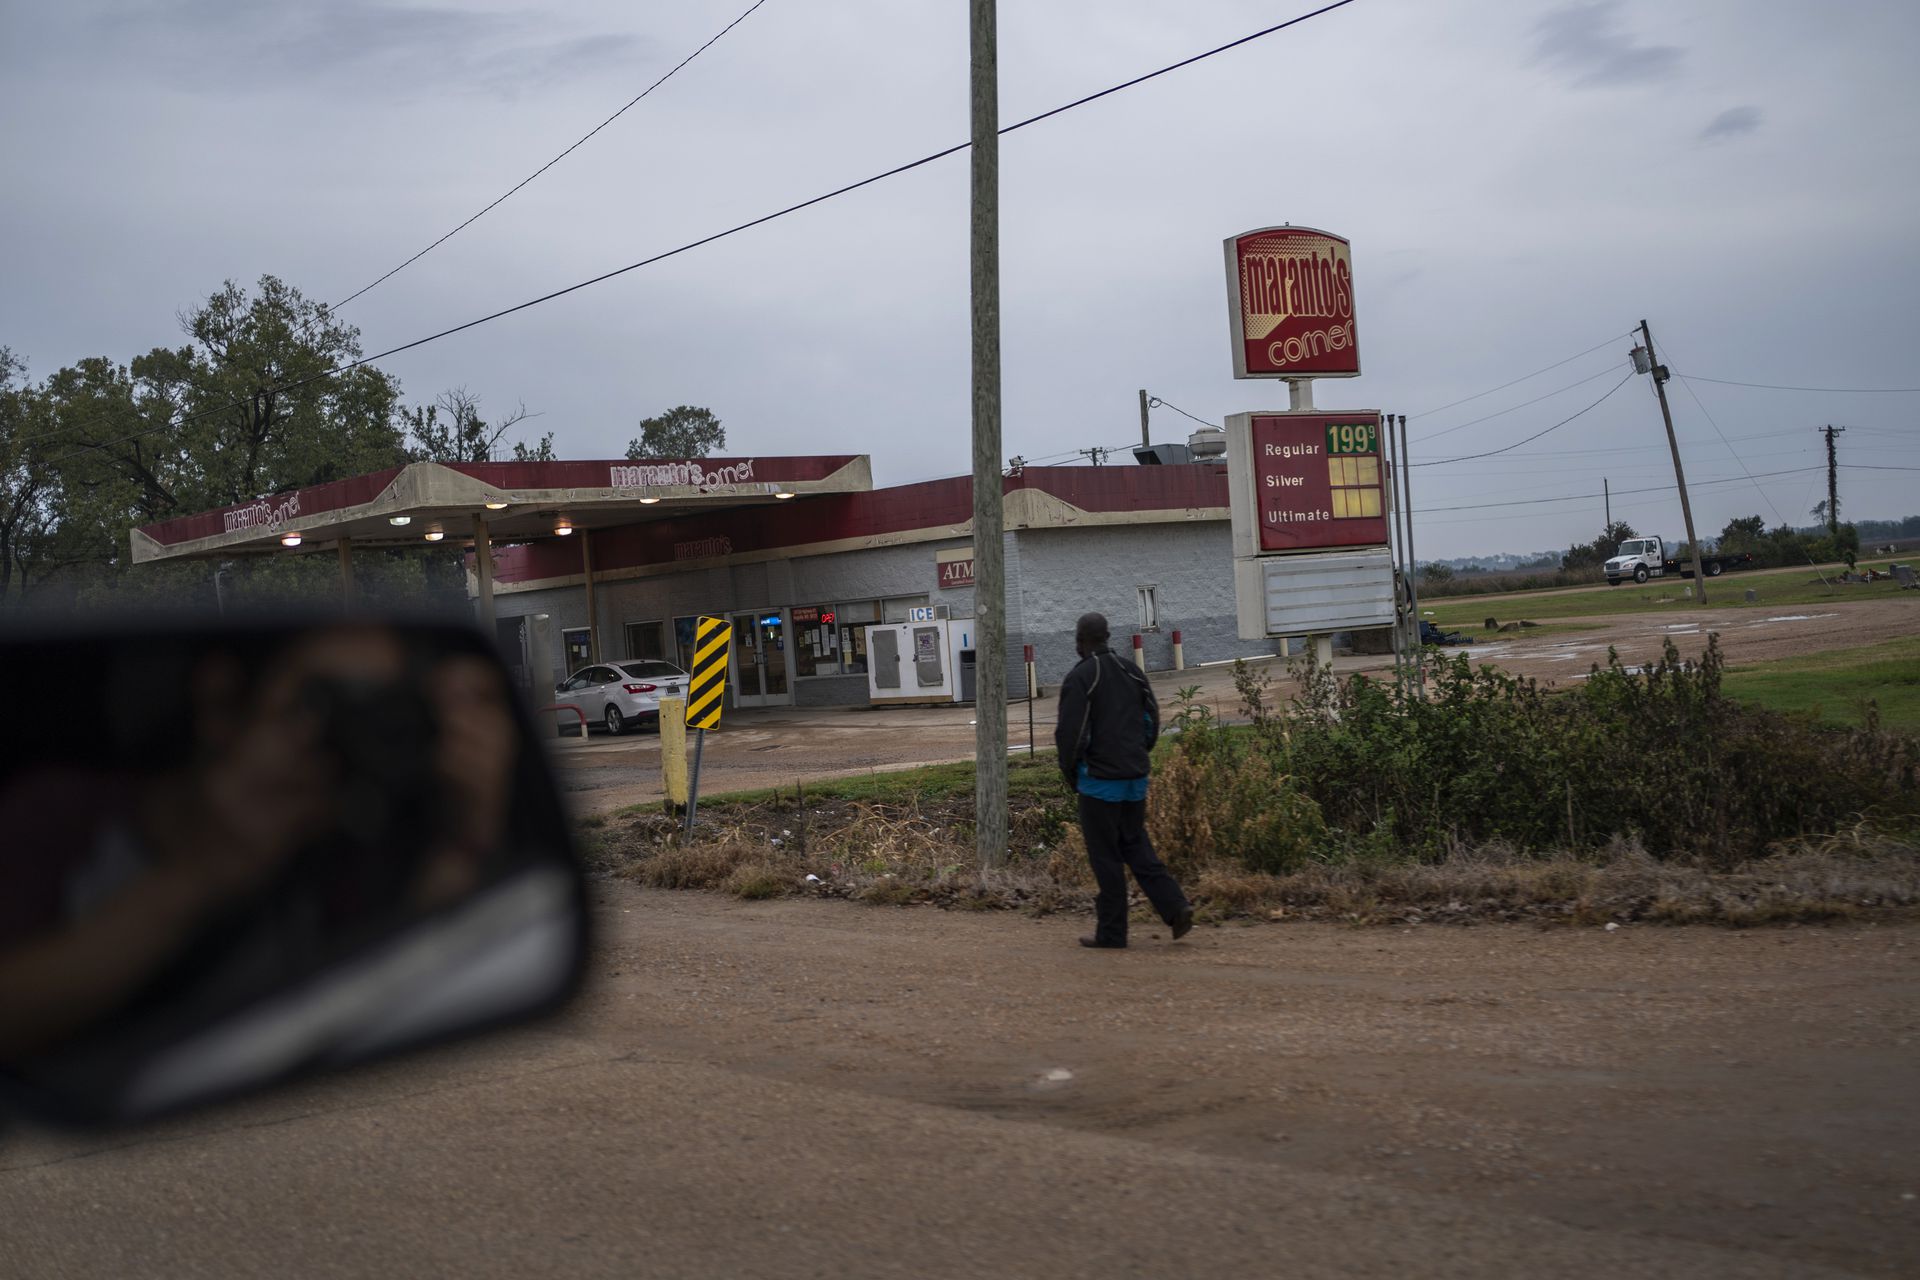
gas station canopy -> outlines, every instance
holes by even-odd
[[[408,546],[454,539],[455,545],[517,543],[655,519],[790,501],[805,496],[867,492],[873,487],[867,455],[729,459],[417,463],[263,497],[255,501],[138,527],[130,533],[134,563],[272,553],[304,549]]]

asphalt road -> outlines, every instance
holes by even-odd
[[[752,904],[603,883],[596,981],[573,1010],[547,1025],[319,1081],[133,1134],[79,1138],[18,1130],[0,1142],[0,1276],[1128,1276],[1900,1276],[1920,1254],[1920,1123],[1914,1093],[1920,1006],[1920,929],[1908,926],[1783,930],[1252,927],[1203,929],[1176,946],[1142,928],[1129,952],[1087,952],[1072,944],[1084,921],[791,900]]]

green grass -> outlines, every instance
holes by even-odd
[[[1693,580],[1674,577],[1651,580],[1643,586],[1630,583],[1557,593],[1529,593],[1495,597],[1448,598],[1435,604],[1429,619],[1444,629],[1478,628],[1489,615],[1502,622],[1590,616],[1617,615],[1699,607],[1699,601],[1686,599],[1685,590]],[[1849,585],[1824,585],[1811,567],[1729,573],[1707,581],[1709,609],[1775,609],[1794,605],[1825,605],[1867,599],[1900,598],[1899,588],[1891,581]],[[1885,569],[1888,561],[1862,561],[1860,567]],[[1744,598],[1747,590],[1756,590],[1758,601],[1750,606]],[[1920,594],[1908,595],[1916,603],[1916,617],[1920,619]],[[1836,571],[1823,569],[1831,579]]]
[[[1810,715],[1825,721],[1856,726],[1864,723],[1867,700],[1876,703],[1882,726],[1910,733],[1920,733],[1920,635],[1857,648],[1831,651],[1813,657],[1788,659],[1730,668],[1723,677],[1723,690],[1728,697],[1785,712]]]
[[[960,761],[832,779],[809,781],[802,784],[807,801],[838,800],[862,803],[903,804],[913,800],[946,800],[974,796],[976,781],[974,762]],[[1010,798],[1057,798],[1064,794],[1052,753],[1030,758],[1023,752],[1009,759],[1008,786]],[[797,792],[794,784],[781,787],[729,792],[699,797],[701,811],[753,806],[777,799],[791,800]],[[658,810],[658,801],[630,807],[631,812]]]

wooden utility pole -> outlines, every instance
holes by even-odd
[[[1138,393],[1139,397],[1139,409],[1142,438],[1141,443],[1143,447],[1150,447],[1149,412],[1150,407],[1148,392],[1144,389],[1140,389]]]
[[[975,562],[976,746],[976,847],[981,869],[999,867],[1006,858],[1008,835],[1005,638],[998,217],[997,33],[995,0],[970,0],[971,92],[971,215],[973,546]]]
[[[1612,523],[1610,509],[1610,482],[1609,478],[1603,478],[1603,500],[1605,513],[1604,535],[1611,538]]]
[[[1698,600],[1704,603],[1706,599],[1705,582],[1699,543],[1696,536],[1682,463],[1668,403],[1664,390],[1664,384],[1670,375],[1668,369],[1658,361],[1647,321],[1643,319],[1640,326],[1647,358],[1669,442],[1683,514],[1685,530],[1693,557],[1694,583]]]
[[[1836,436],[1844,431],[1845,427],[1835,428],[1830,424],[1821,429],[1826,438],[1828,483],[1828,499],[1826,509],[1826,521],[1830,535],[1838,536],[1839,522],[1838,517]]]

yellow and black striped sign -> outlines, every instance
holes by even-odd
[[[686,721],[689,728],[704,729],[716,727],[720,721],[725,689],[731,639],[731,627],[724,619],[703,616],[697,619],[695,648],[687,700]]]

